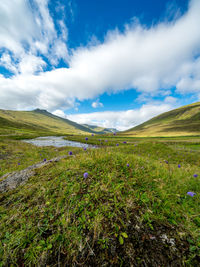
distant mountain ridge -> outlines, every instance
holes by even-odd
[[[97,134],[101,134],[112,133],[112,129],[109,129],[96,126],[86,125],[82,125],[67,119],[55,115],[51,113],[46,110],[38,108],[32,111],[18,111],[6,110],[0,109],[0,134],[17,134],[21,132],[29,134],[39,133],[44,134],[48,133],[51,134],[86,134],[90,133]],[[117,131],[115,128],[113,131]]]
[[[122,135],[143,137],[154,136],[183,136],[196,135],[200,135],[200,101],[192,104],[188,105],[166,112],[151,119],[137,126],[127,130],[121,133]]]
[[[56,118],[63,121],[64,122],[72,126],[73,127],[74,127],[85,132],[95,133],[93,132],[95,131],[91,131],[93,130],[87,128],[82,125],[72,121],[65,118],[60,117],[51,113],[46,110],[39,109],[36,109],[32,111],[35,112],[48,116],[52,118]]]
[[[76,134],[97,133],[84,126],[74,122],[67,119],[61,118],[57,116],[52,114],[46,110],[36,109],[32,111],[20,111],[4,110],[0,109],[0,134],[17,134],[21,132],[29,134],[37,133],[68,134]]]
[[[94,125],[85,124],[81,124],[84,126],[99,133],[111,133],[118,132],[118,130],[114,128],[106,128]]]

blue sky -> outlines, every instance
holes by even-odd
[[[29,110],[39,108],[46,109],[54,114],[71,119],[79,123],[97,124],[106,127],[113,127],[122,130],[135,126],[154,116],[177,107],[199,101],[200,93],[200,33],[199,29],[200,21],[200,0],[176,0],[170,1],[150,0],[95,0],[28,0],[12,0],[0,2],[0,109]]]

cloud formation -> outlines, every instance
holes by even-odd
[[[132,110],[122,111],[111,111],[99,112],[79,114],[64,116],[68,119],[76,122],[82,124],[89,124],[101,126],[107,128],[116,128],[119,130],[125,130],[135,126],[142,123],[151,118],[159,114],[170,110],[174,108],[171,104],[163,103],[165,104],[155,104],[157,105],[149,104],[143,105],[141,108]],[[63,113],[62,116],[60,117],[63,117]]]
[[[0,59],[0,64],[13,73],[11,77],[0,76],[0,108],[19,109],[45,108],[50,111],[63,110],[74,106],[76,100],[82,101],[86,99],[93,99],[106,92],[111,93],[133,88],[142,94],[159,94],[165,90],[169,95],[171,87],[176,87],[179,94],[195,93],[197,96],[200,92],[200,33],[199,29],[200,21],[199,11],[200,5],[200,0],[191,0],[187,11],[184,15],[173,21],[160,23],[147,28],[136,21],[131,25],[127,25],[122,33],[117,30],[108,32],[105,38],[104,42],[79,48],[68,53],[66,42],[68,36],[65,24],[61,20],[59,24],[62,33],[61,37],[56,31],[54,22],[49,12],[47,0],[34,0],[32,6],[25,0],[0,1],[0,46],[4,51]],[[68,62],[69,68],[57,68],[45,72],[46,63],[44,56],[55,66],[61,58]],[[122,114],[129,119],[129,126],[136,123],[130,119],[135,113],[128,111]],[[106,113],[115,120],[115,113]],[[121,118],[120,124],[128,127]]]
[[[29,73],[34,74],[38,71],[42,72],[43,68],[46,64],[38,54],[41,54],[53,64],[56,64],[61,58],[67,61],[68,59],[68,51],[66,46],[67,32],[66,27],[62,20],[59,22],[62,34],[60,36],[56,31],[55,26],[52,18],[49,13],[47,0],[34,0],[30,2],[23,0],[0,1],[0,47],[3,52],[0,60],[0,64],[11,71],[16,75],[23,75],[25,69],[25,74],[27,73],[26,65]],[[33,68],[29,67],[33,64]]]
[[[103,103],[99,102],[99,100],[97,100],[92,103],[92,107],[95,108],[103,107]]]

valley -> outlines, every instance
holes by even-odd
[[[199,261],[199,235],[200,223],[199,210],[200,200],[199,196],[200,188],[199,178],[200,172],[200,137],[168,138],[140,138],[124,137],[120,135],[67,135],[67,139],[97,146],[97,149],[70,147],[39,147],[8,137],[1,137],[0,144],[0,177],[7,173],[19,171],[39,162],[49,161],[36,170],[26,183],[0,194],[0,252],[1,266],[10,265],[58,265],[63,266],[77,264],[88,266],[107,264],[108,266],[126,264],[155,266],[166,265],[171,261],[173,266],[197,266]],[[60,157],[59,161],[50,161],[56,157]]]

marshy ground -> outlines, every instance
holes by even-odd
[[[0,266],[137,266],[199,266],[200,256],[200,138],[162,138],[158,139],[132,138],[116,136],[87,136],[88,140],[83,136],[67,136],[68,140],[78,141],[99,146],[98,149],[89,149],[65,147],[60,148],[50,147],[38,147],[12,139],[0,138],[0,176],[13,171],[21,170],[35,163],[64,155],[68,157],[44,166],[36,170],[34,175],[23,185],[18,187],[14,190],[0,194]]]

